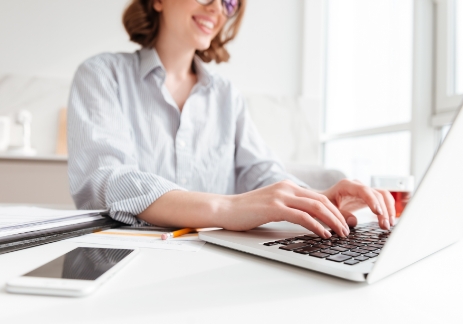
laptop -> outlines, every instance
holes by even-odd
[[[449,132],[434,158],[413,197],[408,203],[397,224],[389,231],[382,231],[375,222],[361,224],[351,229],[351,233],[346,240],[334,235],[328,240],[323,240],[303,227],[285,222],[267,224],[245,232],[237,232],[224,230],[199,232],[199,238],[207,242],[307,269],[354,281],[373,283],[422,259],[458,241],[463,234],[463,118],[462,107],[460,107],[458,114]]]

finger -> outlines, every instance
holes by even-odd
[[[285,202],[287,206],[296,209],[303,211],[310,215],[319,219],[336,232],[340,237],[346,237],[350,234],[341,221],[321,202],[315,199],[291,196],[287,198]]]
[[[323,195],[303,188],[299,187],[300,191],[296,192],[297,196],[317,200],[324,204],[331,212],[343,225],[346,230],[347,228],[347,234],[348,236],[349,227],[345,219],[339,210],[327,197]]]
[[[369,206],[370,210],[378,216],[378,222],[381,228],[385,229],[389,229],[389,220],[383,215],[387,211],[384,204],[380,202],[379,197],[383,197],[380,195],[377,196],[372,188],[366,186],[361,184],[360,182],[354,181],[352,186],[346,188],[349,195],[360,198]]]
[[[371,189],[373,193],[377,198],[381,207],[382,213],[383,211],[382,215],[378,215],[378,220],[379,224],[382,229],[388,230],[390,229],[390,225],[389,214],[385,201],[382,195],[377,190]]]
[[[307,213],[298,209],[291,208],[286,206],[285,211],[285,216],[286,214],[285,220],[295,224],[298,224],[306,228],[322,238],[327,239],[331,237],[331,233],[328,231],[318,222]]]
[[[353,227],[357,226],[358,222],[357,217],[351,213],[347,211],[343,210],[340,210],[340,211],[345,219],[346,219],[346,222],[349,226],[350,227],[354,228]]]
[[[381,189],[376,189],[377,193],[378,192],[382,195],[386,205],[386,209],[387,209],[389,216],[390,224],[392,227],[395,223],[396,212],[395,209],[395,200],[389,191]]]

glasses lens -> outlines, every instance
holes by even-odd
[[[240,4],[239,0],[222,0],[222,4],[224,9],[225,15],[228,17],[233,17],[237,12],[239,8],[239,4]]]

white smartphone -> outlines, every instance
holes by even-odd
[[[101,284],[107,280],[126,264],[138,253],[138,249],[103,248],[79,247],[23,275],[7,282],[6,287],[7,292],[18,293],[78,297],[90,294],[97,289]]]

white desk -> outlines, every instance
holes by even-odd
[[[7,279],[24,273],[82,244],[64,241],[6,254],[0,255],[0,324],[23,323],[146,323],[224,323],[331,323],[336,321],[349,323],[463,323],[463,241],[459,242],[395,274],[372,285],[355,283],[219,247],[207,244],[198,253],[147,249],[143,249],[139,255],[91,296],[83,298],[70,298],[18,295],[5,293],[4,284]]]

